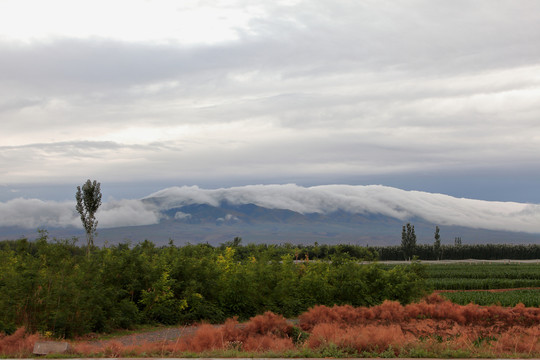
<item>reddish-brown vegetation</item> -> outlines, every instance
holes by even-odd
[[[434,341],[439,343],[446,342],[450,347],[469,350],[473,348],[493,351],[497,353],[505,352],[540,353],[540,308],[527,308],[520,304],[512,308],[506,308],[499,306],[480,306],[472,304],[462,306],[446,301],[438,295],[431,295],[422,302],[403,306],[396,302],[386,301],[380,305],[369,308],[363,307],[356,308],[349,306],[335,306],[331,308],[324,306],[316,306],[299,317],[299,322],[302,329],[311,333],[308,345],[315,348],[330,343],[359,350],[385,350],[391,346],[404,348],[412,346],[422,340],[427,344]]]
[[[386,350],[391,346],[397,349],[402,346],[415,340],[413,337],[406,335],[398,325],[385,325],[377,326],[373,325],[344,327],[339,324],[333,323],[322,323],[315,326],[312,331],[307,343],[310,348],[315,349],[327,346],[333,344],[345,349],[353,349],[359,352],[366,351],[376,352]]]
[[[254,317],[247,323],[240,325],[236,319],[230,319],[220,326],[205,324],[199,325],[194,333],[172,340],[152,342],[140,342],[127,345],[115,340],[102,343],[82,342],[74,344],[74,352],[83,355],[98,355],[108,357],[131,356],[166,356],[208,352],[241,351],[252,353],[272,352],[277,353],[293,350],[313,351],[317,354],[337,349],[347,354],[367,352],[406,356],[417,350],[433,356],[451,351],[465,351],[472,356],[481,354],[493,356],[518,354],[532,356],[540,356],[540,308],[527,308],[521,305],[511,308],[496,306],[456,305],[435,294],[418,303],[403,306],[396,302],[387,301],[371,308],[346,306],[316,306],[300,316],[298,325],[310,334],[305,342],[298,342],[299,330],[281,316],[270,312]],[[9,336],[0,335],[0,355],[23,356],[30,354],[37,336],[25,334],[24,328]]]
[[[27,333],[24,327],[20,327],[22,328],[17,329],[12,335],[6,335],[0,332],[0,356],[7,356],[20,357],[27,356],[32,354],[33,347],[35,343],[39,338],[39,336],[32,334]]]
[[[198,326],[197,331],[192,335],[172,341],[136,344],[121,347],[121,344],[113,342],[101,347],[85,343],[79,343],[74,346],[76,352],[87,355],[99,353],[113,356],[119,353],[128,354],[149,354],[162,355],[186,352],[194,352],[198,353],[212,351],[237,350],[252,352],[277,351],[277,352],[294,349],[293,341],[289,336],[292,327],[284,317],[269,312],[252,318],[247,324],[239,324],[236,319],[228,319],[223,326],[204,324]],[[123,347],[123,351],[118,350]]]
[[[420,320],[427,319],[436,324],[447,322],[457,325],[469,325],[484,327],[494,326],[499,329],[507,329],[514,326],[523,326],[528,327],[540,324],[540,308],[527,308],[520,304],[512,308],[508,308],[500,306],[481,306],[470,304],[464,306],[455,304],[436,295],[431,295],[421,302],[403,306],[396,302],[386,301],[380,305],[369,308],[365,307],[339,306],[330,307],[322,306],[317,306],[300,315],[299,322],[303,330],[310,331],[319,323],[335,323],[348,326],[355,325],[378,324],[399,324],[408,328],[408,323],[416,323]],[[424,335],[415,332],[414,335]]]

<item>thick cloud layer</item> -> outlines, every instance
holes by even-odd
[[[260,185],[211,190],[207,190],[196,187],[177,187],[165,189],[148,196],[145,201],[155,204],[161,209],[168,209],[193,204],[205,204],[216,206],[223,202],[234,204],[253,204],[270,209],[286,209],[302,213],[328,213],[340,210],[352,213],[379,214],[405,220],[419,217],[439,225],[456,225],[484,229],[518,231],[540,233],[540,205],[527,204],[511,202],[497,202],[458,198],[445,195],[414,191],[408,191],[382,186],[358,186],[336,185],[305,187],[291,184],[287,185]]]
[[[388,0],[366,1],[202,1],[98,1],[74,5],[69,1],[4,0],[0,5],[0,182],[12,188],[29,183],[77,183],[91,176],[103,182],[167,182],[175,184],[209,184],[213,187],[235,184],[296,182],[306,184],[345,183],[363,176],[438,175],[440,180],[458,174],[476,179],[491,173],[495,179],[513,173],[515,178],[539,177],[540,146],[540,76],[540,2],[522,0],[478,1],[419,0],[400,2]],[[504,189],[510,193],[516,186],[508,180]]]
[[[73,227],[82,228],[80,217],[75,210],[75,202],[69,202],[43,201],[36,199],[25,199],[19,198],[5,202],[0,202],[0,226],[16,226],[31,229],[53,227]],[[159,222],[159,214],[150,207],[137,200],[121,200],[106,202],[101,206],[96,215],[100,228],[107,228],[123,226],[131,226],[155,224]]]
[[[4,203],[0,203],[0,226],[16,226],[35,229],[39,227],[56,227],[79,226],[80,219],[76,216],[75,203],[63,202],[42,201],[37,199],[26,199],[18,198]]]

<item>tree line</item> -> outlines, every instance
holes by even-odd
[[[415,246],[414,254],[420,260],[460,260],[471,259],[494,260],[529,260],[540,259],[540,245],[534,244],[473,244],[451,245],[441,245],[439,252],[435,251],[434,246],[429,244],[421,244]],[[385,246],[383,247],[370,247],[371,250],[377,252],[379,260],[383,261],[404,260],[403,250],[401,246]]]
[[[255,251],[272,247],[274,252],[281,255],[292,254],[296,260],[329,260],[336,255],[345,254],[354,259],[372,261],[402,261],[415,257],[419,260],[460,260],[469,259],[492,260],[527,260],[540,259],[540,244],[466,244],[440,245],[440,239],[432,244],[415,244],[411,246],[409,254],[404,251],[403,245],[385,246],[367,246],[351,244],[338,244],[334,245],[314,243],[315,244],[295,244],[287,243],[275,245],[257,244],[249,244],[244,246],[240,243],[233,245],[234,242],[224,243],[230,246],[234,246],[237,252],[237,256],[245,258]]]
[[[460,260],[469,259],[492,260],[529,260],[540,259],[540,245],[536,244],[475,244],[447,245],[417,244],[413,246],[409,256],[404,250],[402,245],[388,246],[365,246],[348,244],[330,245],[289,245],[287,247],[294,248],[299,259],[307,258],[312,259],[319,259],[323,260],[331,258],[334,253],[345,252],[358,259],[365,259],[385,261],[400,261],[409,259],[415,257],[419,260]]]

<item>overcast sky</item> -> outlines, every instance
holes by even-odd
[[[210,188],[255,184],[294,183],[305,186],[329,184],[377,184],[479,199],[540,203],[540,0],[320,1],[212,1],[0,0],[0,202],[20,197],[53,200],[73,200],[75,187],[89,178],[101,181],[105,199],[142,197],[167,186],[197,185]]]

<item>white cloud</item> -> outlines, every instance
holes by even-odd
[[[519,231],[540,233],[540,205],[509,202],[499,202],[457,198],[441,194],[434,194],[416,191],[406,191],[394,188],[376,185],[368,186],[330,185],[325,186],[305,187],[290,184],[288,185],[258,185],[208,190],[195,187],[177,187],[165,189],[150,195],[145,200],[154,202],[162,209],[201,203],[216,206],[223,202],[235,204],[253,204],[270,209],[286,209],[302,213],[329,213],[341,210],[353,213],[374,213],[405,220],[419,217],[440,225],[455,225],[485,229]]]
[[[191,214],[186,213],[179,211],[175,213],[174,219],[177,220],[183,220],[191,218]]]
[[[0,226],[14,226],[26,228],[55,227],[73,227],[82,228],[80,217],[75,210],[75,203],[69,202],[44,201],[36,199],[27,199],[19,198],[0,203]],[[101,206],[96,215],[99,228],[104,228],[155,224],[159,222],[159,214],[147,205],[143,204],[138,200],[117,200],[106,202]]]
[[[155,224],[159,222],[160,218],[159,214],[152,208],[138,200],[117,200],[104,203],[96,215],[99,222],[99,226],[106,228],[124,226],[134,226]]]
[[[59,202],[43,201],[36,199],[26,199],[19,198],[4,202],[0,202],[0,226],[18,226],[26,228],[51,227],[56,227],[79,226],[81,220],[77,217],[73,203],[65,202]]]
[[[238,40],[238,28],[248,28],[249,19],[261,11],[253,6],[204,6],[202,2],[188,0],[180,2],[163,0],[157,1],[132,0],[128,1],[118,0],[113,2],[96,0],[89,3],[64,0],[51,0],[46,3],[33,0],[3,0],[0,5],[0,32],[8,39],[28,42],[37,41],[45,41],[63,36],[80,38],[99,37],[105,38],[111,37],[117,40],[139,42],[145,41],[174,42],[185,44],[210,43]]]

